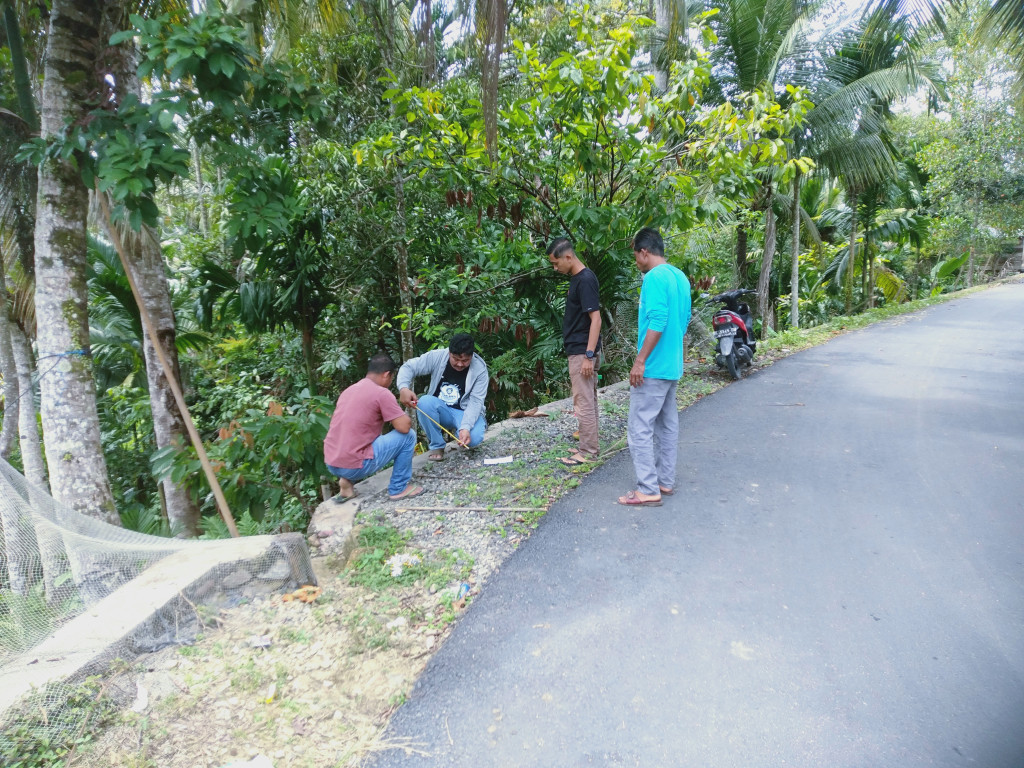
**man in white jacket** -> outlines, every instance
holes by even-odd
[[[466,448],[482,443],[486,426],[484,407],[489,378],[486,362],[475,351],[475,342],[469,334],[461,333],[453,336],[447,349],[436,349],[405,362],[398,371],[397,382],[400,402],[405,406],[417,408],[423,416],[419,421],[427,436],[429,449],[428,460],[443,461],[447,433],[456,437],[458,443]],[[417,397],[412,388],[416,376],[430,376],[428,391],[421,397]]]

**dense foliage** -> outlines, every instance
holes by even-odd
[[[998,277],[1023,232],[1019,117],[1009,101],[1018,71],[975,36],[984,8],[958,6],[940,19],[919,20],[895,2],[878,2],[848,19],[812,5],[737,0],[689,5],[689,24],[649,18],[646,3],[517,4],[498,38],[445,5],[414,2],[384,16],[373,3],[350,2],[345,13],[298,30],[280,18],[235,17],[212,2],[203,11],[131,16],[109,40],[111,49],[127,49],[144,87],[132,94],[98,93],[89,116],[57,136],[29,138],[17,121],[26,108],[14,84],[11,47],[0,48],[0,178],[3,190],[16,190],[28,168],[52,160],[73,160],[88,185],[108,194],[127,227],[156,227],[166,262],[186,399],[243,533],[303,529],[328,480],[320,451],[334,399],[379,349],[401,360],[445,343],[454,331],[472,331],[492,373],[489,418],[567,394],[560,324],[565,286],[542,255],[546,241],[567,234],[601,281],[606,352],[605,384],[624,376],[631,362],[638,284],[628,242],[640,226],[656,226],[666,235],[669,256],[700,288],[761,287],[762,333],[825,322],[840,315]],[[157,447],[149,410],[139,314],[113,248],[98,237],[89,250],[90,331],[103,441],[115,496],[126,525],[171,534],[154,478],[171,477],[201,505],[206,535],[226,535],[193,448]],[[24,252],[25,196],[8,194],[0,216],[9,321],[31,333],[31,254]],[[28,16],[21,21],[31,55],[46,31]],[[489,77],[494,40],[503,40],[496,77]]]

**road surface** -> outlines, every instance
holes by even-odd
[[[613,499],[633,486],[628,452],[615,456],[551,509],[537,531],[489,582],[432,661],[385,734],[390,743],[410,746],[377,753],[367,764],[380,768],[400,766],[711,766],[715,768],[946,767],[1019,768],[1024,765],[1024,283],[995,288],[839,337],[822,346],[793,355],[701,401],[681,413],[679,487],[661,508],[623,509]]]

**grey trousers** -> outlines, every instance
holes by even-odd
[[[672,490],[675,486],[678,439],[678,409],[675,396],[678,382],[673,380],[645,378],[640,387],[631,387],[627,439],[637,478],[637,490],[646,495],[659,495],[659,485]]]

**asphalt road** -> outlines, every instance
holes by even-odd
[[[680,486],[662,508],[626,509],[613,502],[633,481],[627,451],[591,474],[576,492],[553,507],[537,531],[490,581],[429,666],[386,732],[386,740],[413,748],[384,751],[369,762],[375,766],[711,766],[715,768],[979,766],[985,768],[1024,767],[1024,284],[1002,286],[844,336],[781,361],[705,399],[681,413]]]

